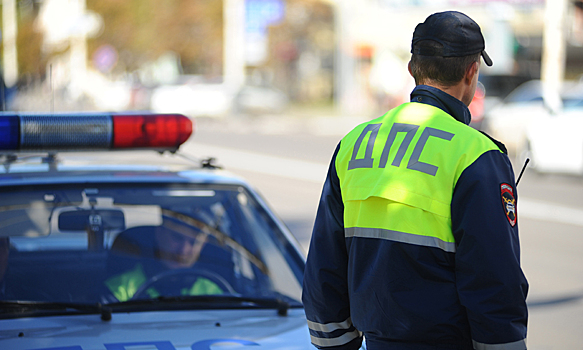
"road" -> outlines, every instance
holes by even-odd
[[[312,227],[320,193],[331,155],[341,136],[360,121],[356,119],[324,117],[314,118],[273,118],[256,117],[245,117],[222,120],[198,119],[196,133],[181,150],[197,157],[217,157],[217,163],[233,173],[243,176],[259,191],[284,221],[307,252]],[[523,268],[530,284],[528,301],[530,314],[529,321],[528,347],[532,350],[565,349],[583,349],[583,178],[557,175],[539,175],[527,169],[518,187],[518,200],[517,204]],[[515,165],[517,176],[522,165]]]

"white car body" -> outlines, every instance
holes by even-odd
[[[226,115],[229,111],[233,103],[233,95],[224,84],[184,84],[180,85],[170,85],[158,87],[152,92],[151,101],[151,109],[158,113],[173,113],[177,112],[192,117],[220,117]]]
[[[521,154],[522,158],[530,157],[532,162],[532,166],[536,171],[546,173],[563,173],[579,175],[583,175],[583,108],[575,108],[573,109],[567,109],[555,115],[550,114],[532,121],[527,127],[526,134],[527,145],[528,149],[522,149]]]
[[[533,121],[547,117],[549,112],[544,106],[542,101],[536,102],[519,102],[508,104],[502,104],[495,107],[488,113],[487,120],[487,124],[488,132],[491,136],[505,144],[511,153],[517,152],[523,146],[526,136],[526,128]]]
[[[486,112],[485,119],[486,130],[491,136],[505,144],[512,156],[516,156],[523,151],[527,140],[527,130],[530,124],[535,124],[540,123],[549,125],[553,123],[553,111],[545,103],[543,97],[543,90],[542,83],[537,80],[531,80],[519,86],[502,102],[494,106]],[[570,81],[564,82],[561,92],[561,97],[565,106],[583,99],[583,84]],[[558,114],[570,114],[569,109],[565,109]]]
[[[274,310],[197,310],[195,311],[163,311],[114,314],[111,321],[103,321],[96,315],[62,316],[14,319],[0,321],[0,345],[2,349],[53,350],[112,350],[147,349],[158,350],[247,349],[308,349],[312,348],[303,310],[290,310],[288,316],[279,316]]]

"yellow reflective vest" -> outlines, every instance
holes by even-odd
[[[406,103],[378,118],[357,127],[343,138],[336,160],[336,168],[340,182],[344,206],[345,237],[370,237],[440,248],[448,252],[455,252],[455,243],[451,227],[451,201],[456,182],[463,171],[485,152],[499,149],[492,141],[478,131],[459,122],[437,107],[419,103]]]
[[[131,269],[121,274],[112,277],[106,280],[105,283],[108,288],[117,299],[121,302],[130,300],[144,283],[148,280],[141,264],[139,262]],[[184,288],[180,290],[180,295],[206,295],[221,294],[223,293],[222,289],[213,282],[203,277],[199,277],[190,288]],[[159,292],[153,288],[149,288],[145,291],[150,298],[155,298],[160,296]]]

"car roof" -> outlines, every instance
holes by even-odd
[[[539,80],[530,80],[520,85],[516,88],[506,97],[505,101],[506,103],[538,101],[542,101],[543,89],[543,83]],[[561,88],[561,96],[565,99],[583,99],[583,83],[576,81],[563,81]]]
[[[0,187],[19,185],[90,183],[167,183],[236,185],[249,186],[245,180],[212,164],[213,160],[206,159],[198,160],[181,158],[179,153],[167,155],[151,151],[139,151],[109,152],[85,152],[81,153],[71,152],[59,154],[44,155],[14,154],[0,158]],[[149,159],[149,164],[138,159]]]

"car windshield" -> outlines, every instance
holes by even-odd
[[[2,300],[105,304],[176,296],[229,295],[275,298],[287,297],[300,301],[301,285],[301,261],[279,226],[248,190],[238,185],[91,184],[87,185],[32,186],[3,189],[0,199],[0,295]]]

